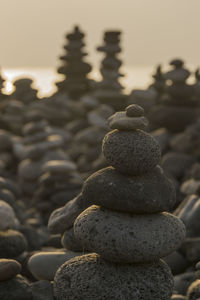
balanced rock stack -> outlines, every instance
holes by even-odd
[[[165,83],[166,79],[163,72],[162,71],[161,65],[158,65],[155,72],[152,76],[154,80],[154,82],[149,86],[152,87],[156,90],[158,94],[157,99],[158,102],[159,100],[159,99],[164,92],[165,90]]]
[[[120,39],[120,31],[107,31],[104,35],[104,40],[105,44],[96,49],[101,52],[105,52],[105,57],[102,61],[102,65],[100,70],[102,77],[102,81],[98,84],[96,89],[95,94],[101,103],[103,103],[113,106],[114,110],[118,110],[126,106],[125,99],[126,101],[126,96],[122,92],[123,87],[118,80],[118,79],[124,75],[119,72],[119,69],[122,63],[121,60],[115,56],[122,51],[119,45]]]
[[[1,75],[0,73],[0,100],[4,99],[6,96],[3,92],[4,87],[5,83],[5,80]]]
[[[179,132],[183,130],[187,126],[191,123],[194,122],[198,115],[197,107],[199,104],[197,100],[194,96],[194,85],[190,85],[186,82],[190,75],[190,72],[184,68],[184,62],[179,59],[175,59],[170,62],[170,65],[174,68],[168,72],[164,75],[166,82],[166,93],[161,100],[162,104],[159,105],[154,108],[149,116],[150,120],[155,126],[160,127],[165,127],[169,130],[173,132]]]
[[[12,95],[13,98],[22,102],[25,104],[30,104],[32,101],[37,100],[37,93],[38,91],[36,89],[32,88],[33,80],[30,78],[22,78],[15,80],[13,84],[15,88],[15,90]]]
[[[65,55],[61,56],[60,59],[64,62],[63,66],[58,68],[58,73],[63,74],[65,77],[64,81],[62,81],[56,84],[60,92],[66,92],[74,99],[78,98],[82,95],[86,93],[90,90],[90,82],[88,78],[87,79],[87,75],[91,70],[91,66],[87,63],[83,61],[83,57],[87,55],[87,53],[83,52],[82,49],[85,45],[83,41],[82,41],[84,37],[84,33],[80,31],[79,27],[75,25],[73,32],[66,35],[67,43],[64,47],[65,51],[66,51]]]
[[[50,126],[44,121],[37,121],[39,120],[25,124],[23,129],[24,137],[21,144],[19,142],[15,151],[21,161],[18,166],[18,171],[19,181],[24,195],[32,196],[35,191],[37,185],[37,181],[42,172],[41,168],[44,163],[50,160],[64,160],[67,158],[67,154],[62,150],[63,144],[63,139],[61,135],[57,135],[51,134]]]
[[[54,292],[56,300],[93,299],[122,299],[169,300],[173,289],[173,277],[168,266],[160,258],[172,252],[182,244],[185,236],[185,229],[183,223],[176,217],[164,211],[171,210],[175,203],[175,191],[171,181],[164,175],[162,169],[157,165],[160,158],[160,149],[158,144],[151,135],[143,131],[149,122],[143,115],[143,109],[135,105],[128,106],[125,112],[119,112],[110,117],[108,121],[110,128],[115,130],[108,133],[103,140],[103,153],[106,159],[112,166],[100,170],[89,177],[83,185],[82,196],[84,201],[93,204],[78,216],[74,224],[74,230],[75,238],[82,244],[83,249],[93,253],[77,257],[66,262],[58,270],[54,279]]]
[[[24,104],[21,101],[17,100],[13,100],[8,97],[0,103],[0,121],[1,129],[5,129],[17,135],[21,135],[22,133],[22,128],[24,124],[24,118],[25,108]]]
[[[82,179],[78,173],[76,169],[76,165],[72,161],[64,160],[51,160],[43,164],[41,169],[42,173],[40,177],[39,177],[37,190],[34,196],[34,201],[35,205],[43,215],[43,220],[44,218],[47,222],[51,212],[59,207],[60,207],[73,198],[80,192],[82,184]]]

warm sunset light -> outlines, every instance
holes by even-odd
[[[0,24],[1,32],[0,55],[0,300],[200,300],[200,63],[200,41],[199,37],[200,19],[200,0],[0,0]]]

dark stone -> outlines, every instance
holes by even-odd
[[[54,292],[55,298],[60,300],[91,299],[99,300],[108,299],[130,300],[135,299],[141,300],[154,299],[165,300],[170,298],[173,288],[173,278],[167,265],[161,260],[153,264],[137,265],[122,265],[106,262],[96,254],[89,254],[83,256],[77,257],[68,261],[61,266],[56,273],[54,280]]]
[[[158,127],[164,127],[168,129],[173,132],[178,132],[182,131],[190,124],[194,122],[197,118],[199,114],[197,109],[192,107],[181,107],[180,105],[174,106],[160,105],[156,105],[158,106],[154,106],[148,116],[150,123],[154,124]]]
[[[104,138],[102,147],[103,153],[107,161],[120,172],[122,173],[134,175],[139,175],[150,171],[156,166],[160,159],[160,148],[158,142],[150,135],[140,130],[137,130],[133,132],[121,132],[117,130],[113,130],[107,134]]]
[[[178,275],[174,277],[174,290],[182,295],[185,295],[187,291],[188,288],[193,281],[196,280],[196,277],[194,272],[185,272],[185,273]]]
[[[48,226],[49,231],[52,233],[56,234],[60,233],[64,233],[65,231],[73,226],[75,220],[82,211],[86,209],[89,205],[88,203],[84,203],[82,196],[80,193],[77,197],[70,201],[63,207],[60,208],[53,211],[49,219]]]
[[[183,273],[189,265],[189,263],[185,258],[183,255],[176,251],[174,252],[171,253],[171,254],[164,258],[164,260],[169,266],[171,270],[173,275],[175,275]]]
[[[88,202],[110,209],[127,212],[130,212],[138,214],[153,213],[165,211],[170,211],[174,206],[176,202],[176,193],[172,181],[165,176],[162,169],[158,166],[152,171],[140,176],[126,176],[119,174],[112,166],[98,171],[89,177],[85,182],[82,189],[83,199]]]
[[[15,260],[9,259],[0,259],[0,281],[8,280],[14,277],[21,272],[21,267],[20,263]]]
[[[144,109],[140,106],[136,104],[132,104],[132,105],[127,106],[125,110],[126,110],[126,115],[129,117],[140,117],[144,115]]]
[[[5,300],[32,300],[31,290],[29,282],[23,277],[20,275],[18,275],[14,278],[6,281],[0,282],[0,299]]]
[[[32,298],[32,300],[54,300],[53,292],[53,288],[52,283],[46,280],[40,280],[31,284]]]
[[[187,154],[171,152],[169,152],[163,156],[161,164],[165,172],[169,173],[170,174],[174,177],[177,178],[181,178],[185,175],[186,171],[187,170],[188,170],[195,161],[195,158],[192,156]]]
[[[80,241],[84,248],[91,252],[98,252],[99,255],[106,260],[122,263],[139,263],[155,261],[162,257],[166,256],[180,247],[185,237],[185,228],[183,223],[176,217],[168,213],[164,213],[145,215],[140,215],[128,214],[107,210],[97,206],[93,205],[79,215],[74,224],[74,233],[76,238]]]
[[[184,243],[181,248],[184,252],[185,256],[189,262],[198,262],[200,259],[200,237],[195,237],[197,238],[186,238],[186,239]]]
[[[14,258],[20,255],[26,249],[27,245],[27,243],[24,237],[20,232],[12,230],[9,230],[5,231],[1,231],[0,234],[0,258]]]
[[[68,230],[66,231],[65,232],[62,237],[62,243],[63,247],[69,250],[77,252],[81,252],[83,251],[83,247],[75,237],[73,227]]]

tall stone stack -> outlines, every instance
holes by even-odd
[[[12,93],[12,97],[17,100],[21,101],[22,103],[26,105],[30,104],[34,101],[38,99],[37,96],[38,91],[32,87],[33,83],[33,79],[29,78],[19,78],[13,82],[13,84],[15,88],[14,92]]]
[[[94,299],[155,300],[170,300],[173,288],[173,278],[169,268],[160,258],[164,257],[179,247],[185,238],[185,229],[183,223],[176,217],[165,211],[169,211],[175,206],[175,190],[171,181],[165,176],[161,167],[157,165],[160,159],[160,147],[154,138],[143,130],[148,124],[147,119],[143,116],[144,110],[136,105],[131,105],[124,111],[116,113],[108,119],[109,125],[112,130],[105,136],[102,147],[104,156],[111,166],[100,170],[89,177],[83,185],[82,196],[84,201],[94,204],[81,213],[74,222],[74,234],[78,242],[82,244],[84,250],[92,253],[69,260],[58,269],[54,279],[54,292],[56,300]]]
[[[4,83],[5,85],[5,80],[1,75],[0,73],[0,100],[4,99],[5,97],[4,92],[3,94]]]
[[[175,132],[179,132],[185,129],[189,124],[193,123],[199,114],[199,102],[194,95],[194,86],[187,83],[190,73],[184,66],[184,62],[180,59],[176,59],[169,62],[173,69],[168,72],[164,75],[166,82],[166,92],[163,96],[160,104],[153,108],[149,116],[150,121],[156,127],[166,127],[170,131]]]
[[[96,88],[95,94],[101,103],[107,104],[112,106],[116,111],[126,106],[125,100],[127,96],[122,93],[123,87],[118,79],[124,75],[120,73],[119,69],[122,63],[120,59],[116,57],[121,51],[120,44],[119,46],[120,40],[120,31],[107,31],[104,35],[104,45],[97,48],[97,52],[98,51],[105,53],[105,56],[101,64],[100,71],[102,76],[102,80],[99,83]]]
[[[150,86],[151,87],[153,87],[156,91],[158,93],[157,97],[157,101],[155,102],[159,102],[159,100],[162,94],[164,93],[165,89],[165,81],[166,81],[163,71],[162,73],[162,69],[161,65],[158,65],[155,72],[152,76],[154,81]]]
[[[83,51],[85,44],[83,41],[85,34],[80,30],[78,26],[75,26],[73,32],[66,35],[67,43],[64,47],[66,53],[62,56],[60,56],[60,60],[64,63],[61,67],[59,67],[57,71],[61,74],[65,76],[65,78],[63,81],[56,83],[59,92],[66,92],[74,99],[79,98],[90,90],[90,82],[88,78],[87,79],[87,75],[91,70],[91,66],[83,60],[83,57],[87,55],[87,53]]]

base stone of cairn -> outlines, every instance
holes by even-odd
[[[141,108],[136,105],[132,105],[123,112],[119,112],[108,118],[108,124],[113,130],[106,135],[103,142],[103,153],[106,159],[112,166],[99,171],[88,178],[83,187],[82,194],[83,200],[93,204],[79,215],[74,222],[74,234],[76,239],[82,246],[84,250],[92,253],[77,257],[66,262],[57,270],[54,280],[54,293],[56,300],[94,299],[99,300],[105,299],[142,300],[169,300],[173,290],[173,278],[170,269],[164,261],[160,259],[179,248],[185,237],[185,228],[181,220],[166,211],[170,211],[175,203],[175,190],[172,183],[163,173],[162,169],[157,165],[160,159],[160,151],[159,146],[152,136],[142,130],[148,123]],[[109,178],[106,184],[106,177]],[[103,198],[103,188],[105,193]],[[119,186],[122,190],[121,195]]]

